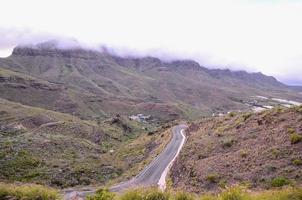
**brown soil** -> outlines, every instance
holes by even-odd
[[[253,188],[265,188],[272,187],[272,180],[279,177],[286,180],[290,184],[302,184],[302,141],[294,142],[290,139],[293,134],[302,136],[302,107],[290,108],[292,109],[277,108],[259,113],[232,113],[227,116],[207,119],[191,125],[187,131],[188,139],[180,155],[171,170],[171,175],[174,187],[183,189],[194,192],[217,191],[227,185],[240,184],[246,184]]]

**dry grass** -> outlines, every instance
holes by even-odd
[[[55,190],[51,188],[39,185],[31,184],[18,186],[13,184],[8,184],[0,183],[0,199],[3,200],[52,200],[56,200],[61,199],[59,193]]]
[[[104,189],[100,190],[94,195],[88,198],[90,200],[302,200],[302,188],[287,188],[276,190],[267,190],[260,192],[248,192],[244,187],[238,186],[234,187],[228,188],[221,192],[217,194],[204,194],[200,196],[184,192],[176,192],[171,190],[169,191],[163,192],[157,189],[140,189],[130,190],[122,194],[116,195]]]

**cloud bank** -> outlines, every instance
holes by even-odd
[[[103,45],[113,48],[118,54],[140,56],[149,55],[159,57],[163,59],[194,59],[202,65],[213,68],[229,68],[235,70],[241,69],[253,72],[261,71],[266,74],[275,76],[280,80],[290,84],[302,84],[302,28],[300,24],[302,20],[302,1],[277,1],[269,0],[259,1],[203,0],[155,0],[151,1],[139,0],[117,1],[119,0],[104,1],[100,0],[74,1],[65,0],[39,1],[34,0],[22,1],[12,0],[10,1],[2,2],[3,10],[0,14],[0,54],[4,55],[9,53],[13,47],[19,44],[37,43],[56,38],[66,42],[61,47],[72,47],[79,44],[87,48],[96,48]]]

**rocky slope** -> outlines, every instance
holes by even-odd
[[[236,184],[244,184],[254,188],[262,188],[277,187],[289,184],[302,184],[302,106],[291,108],[277,108],[257,113],[231,113],[226,116],[206,119],[200,121],[192,124],[187,131],[188,139],[179,157],[172,168],[171,177],[175,187],[194,192],[216,191],[228,186]]]

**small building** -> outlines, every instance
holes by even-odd
[[[136,114],[138,115],[133,115],[129,116],[129,119],[134,120],[141,122],[144,122],[151,118],[151,115],[150,115]]]

